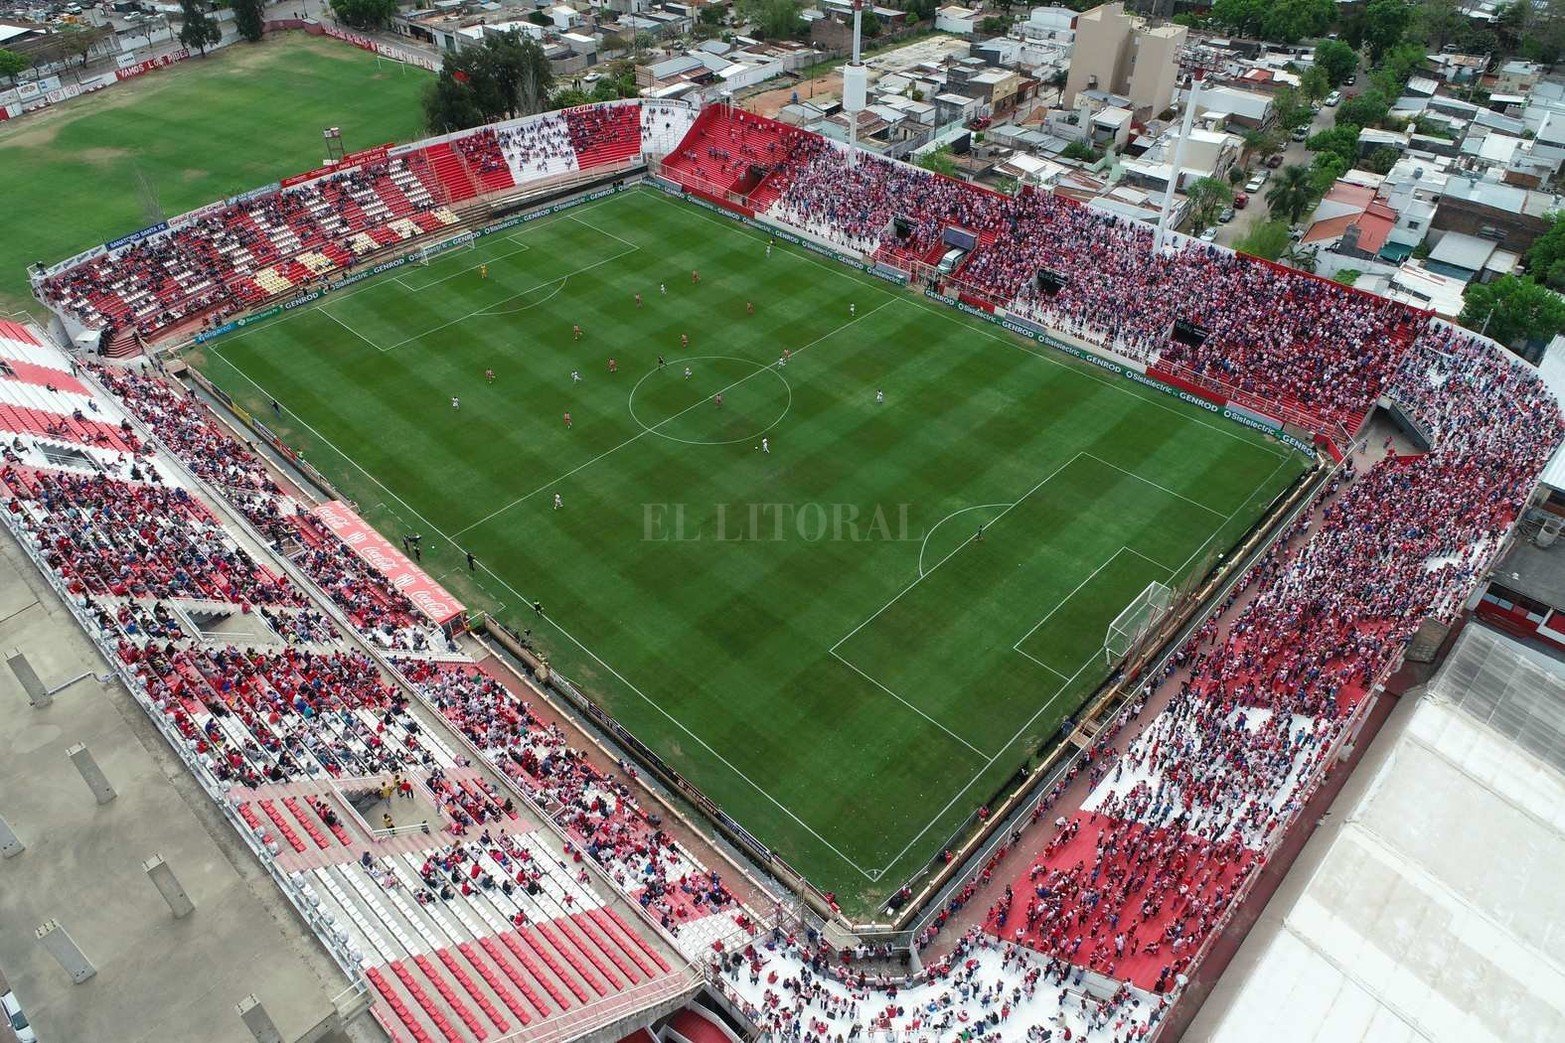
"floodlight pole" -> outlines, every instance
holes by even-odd
[[[1197,101],[1205,71],[1198,68],[1192,71],[1192,82],[1183,117],[1180,133],[1175,143],[1170,172],[1155,234],[1153,247],[1154,255],[1161,253],[1165,245],[1174,196],[1179,179],[1185,142],[1192,130]]]
[[[853,0],[853,29],[851,61],[844,71],[843,90],[843,107],[848,119],[848,162],[850,166],[857,162],[857,143],[859,116],[865,106],[866,94],[866,71],[861,60],[861,47],[863,0]]]

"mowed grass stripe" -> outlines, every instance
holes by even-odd
[[[258,400],[251,378],[291,411],[277,425],[391,533],[433,524],[471,550],[515,595],[470,584],[457,550],[426,538],[425,562],[477,605],[507,600],[506,621],[531,630],[559,666],[758,836],[854,908],[868,910],[1004,780],[1103,674],[1094,666],[1061,694],[1061,678],[1010,648],[1056,601],[1127,543],[1170,565],[1195,553],[1225,519],[1238,528],[1303,466],[1258,438],[1216,427],[1193,410],[1036,355],[966,319],[933,314],[923,302],[780,245],[766,258],[764,237],[639,191],[594,204],[586,219],[639,248],[595,268],[525,315],[477,315],[386,353],[304,315],[217,345],[208,371],[247,405]],[[916,579],[925,535],[954,510],[1017,500],[1048,474],[1083,452],[1101,459],[1072,499],[993,530],[990,563],[874,637],[873,654],[853,657],[869,680],[830,655],[832,646]],[[562,251],[579,267],[627,247],[559,214],[519,233],[533,248],[493,263],[484,293],[504,297],[556,272]],[[403,287],[339,297],[332,307],[357,328],[359,311],[392,329],[419,330],[434,312],[470,310],[476,271],[413,295]],[[794,524],[747,533],[749,504],[892,511],[893,530],[870,539],[806,539]],[[1072,617],[1105,622],[1123,607],[1118,579],[1073,598]],[[964,514],[929,540],[947,550],[972,533]],[[679,333],[690,335],[689,356],[728,355],[683,373]],[[773,367],[785,346],[796,350],[790,365],[733,382],[749,367]],[[465,270],[473,259],[450,254],[422,274]],[[1085,636],[1061,632],[1059,654],[1067,665]],[[683,504],[686,539],[674,539],[669,512]],[[1032,562],[1028,583],[1004,586],[1018,562]],[[763,454],[757,434],[787,406]],[[426,303],[462,285],[462,305]],[[539,619],[520,602],[535,597],[547,607]],[[678,442],[643,429],[661,422]],[[709,398],[728,386],[722,412]]]

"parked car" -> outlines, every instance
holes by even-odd
[[[952,248],[943,255],[937,267],[938,271],[942,274],[948,274],[954,271],[965,255],[967,251],[960,248]]]
[[[1301,240],[1306,228],[1302,225],[1296,224],[1290,227],[1289,234],[1290,240]]]
[[[1231,222],[1235,215],[1235,211],[1231,206],[1221,211],[1218,217],[1219,223],[1225,224]]]
[[[1334,90],[1324,98],[1324,105],[1327,107],[1334,107],[1340,103],[1341,99],[1341,92],[1338,90]]]
[[[1269,171],[1263,170],[1258,172],[1246,182],[1244,188],[1247,193],[1253,193],[1261,190],[1269,178]]]
[[[1217,228],[1215,227],[1209,227],[1201,232],[1198,238],[1202,241],[1207,243],[1211,243],[1215,242],[1217,235]]]
[[[1241,210],[1246,208],[1250,199],[1246,192],[1239,192],[1234,195],[1232,207],[1236,210]]]
[[[31,1027],[21,1008],[19,1001],[13,991],[9,991],[0,996],[0,1006],[9,1022],[13,1031],[20,1043],[37,1043],[38,1038],[35,1031]]]
[[[1264,163],[1265,167],[1273,169],[1279,168],[1283,164],[1285,156],[1279,152],[1267,157]]]
[[[1356,74],[1350,74],[1345,81],[1345,86],[1353,86],[1356,82]]]
[[[1303,142],[1310,136],[1310,128],[1307,126],[1302,126],[1295,129],[1290,136],[1293,141],[1298,142]]]

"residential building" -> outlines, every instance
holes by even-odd
[[[1453,176],[1448,179],[1433,221],[1434,228],[1443,231],[1455,231],[1492,240],[1505,249],[1523,255],[1534,240],[1550,228],[1549,216],[1562,208],[1562,201],[1552,194],[1464,176]]]
[[[1126,95],[1138,117],[1146,118],[1160,114],[1172,106],[1179,55],[1187,36],[1186,28],[1174,25],[1152,26],[1126,13],[1122,1],[1103,5],[1076,18],[1075,39],[1064,95],[1065,104],[1073,106],[1081,91],[1098,90]]]

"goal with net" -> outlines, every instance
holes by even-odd
[[[1106,663],[1111,666],[1127,658],[1140,649],[1148,637],[1171,609],[1174,600],[1172,588],[1163,583],[1153,581],[1108,625],[1105,637],[1104,650]]]
[[[416,266],[427,267],[434,257],[451,251],[465,249],[476,249],[477,239],[471,235],[466,235],[458,238],[447,240],[443,242],[422,246],[409,255],[409,263]]]

